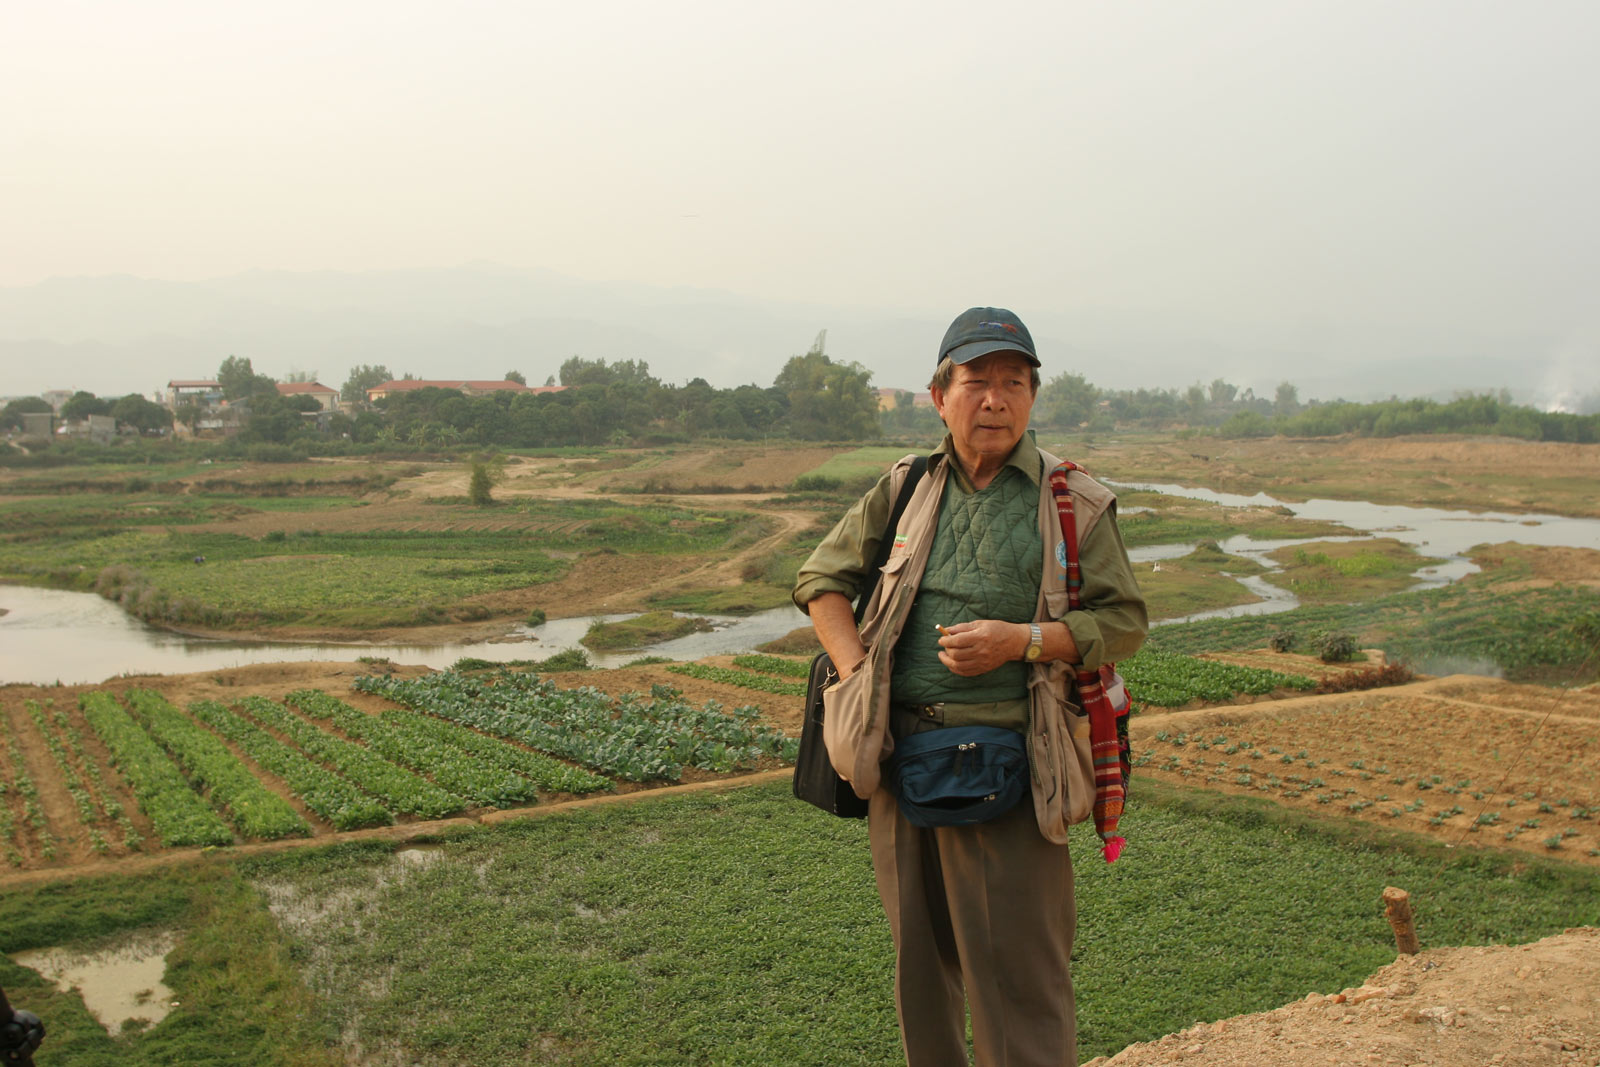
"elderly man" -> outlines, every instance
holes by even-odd
[[[1086,816],[1093,793],[1092,773],[1075,763],[1069,734],[1082,724],[1071,683],[1075,666],[1093,669],[1136,652],[1147,630],[1146,613],[1115,520],[1113,495],[1078,471],[1070,474],[1082,577],[1080,609],[1068,611],[1066,550],[1047,478],[1059,461],[1038,449],[1027,426],[1041,366],[1027,328],[1007,309],[973,308],[954,319],[940,347],[930,394],[949,434],[933,453],[895,531],[884,529],[910,464],[903,459],[841,519],[800,570],[793,599],[806,611],[842,678],[828,693],[828,747],[833,764],[869,804],[869,840],[878,886],[896,947],[896,1004],[907,1062],[914,1067],[967,1065],[965,1010],[969,1004],[978,1065],[1076,1065],[1075,1015],[1069,963],[1076,916],[1066,826]],[[909,821],[880,766],[899,741],[926,731],[974,725],[1012,730],[1026,738],[1030,786],[1011,810],[974,825],[920,825]],[[852,605],[883,538],[894,540],[859,630]]]

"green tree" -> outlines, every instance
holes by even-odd
[[[505,380],[517,383],[525,386],[527,384],[525,376],[521,372],[514,370],[510,370],[505,373]]]
[[[1284,380],[1277,386],[1273,409],[1274,414],[1281,417],[1287,417],[1296,414],[1300,409],[1296,386]]]
[[[1079,374],[1062,373],[1049,381],[1041,388],[1033,412],[1033,420],[1039,424],[1063,428],[1075,428],[1089,421],[1095,412],[1100,399],[1100,391]]]
[[[199,405],[191,401],[185,401],[178,406],[174,413],[175,421],[188,427],[189,431],[194,434],[197,430],[197,425],[203,413]]]
[[[345,403],[352,404],[366,402],[367,390],[393,380],[393,375],[385,365],[362,365],[354,366],[340,391],[341,400]]]
[[[249,358],[241,358],[231,355],[220,364],[217,379],[225,398],[231,401],[248,397],[253,393],[256,376]]]
[[[504,477],[504,457],[495,456],[487,458],[481,457],[473,460],[471,464],[468,491],[469,502],[475,506],[487,506],[493,504],[492,489]]]
[[[18,398],[9,402],[0,411],[0,428],[13,429],[20,429],[22,425],[22,415],[27,414],[53,413],[54,409],[49,402],[35,396]]]
[[[99,398],[88,392],[79,390],[64,403],[60,413],[61,417],[68,420],[82,420],[91,415],[109,415],[112,405],[110,401]]]
[[[879,436],[877,395],[870,386],[871,371],[855,363],[835,363],[822,352],[820,340],[806,355],[791,357],[774,381],[774,387],[788,398],[788,429],[794,437],[810,440],[855,440],[874,439]]]
[[[153,402],[139,394],[133,392],[112,403],[109,413],[119,423],[135,427],[143,434],[171,428],[174,420],[173,413],[161,405]]]
[[[468,492],[469,502],[476,506],[487,506],[493,503],[492,492],[493,483],[486,465],[480,462],[472,463]]]

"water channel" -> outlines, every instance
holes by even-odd
[[[516,629],[503,641],[440,645],[290,644],[199,639],[148,626],[96,595],[20,586],[0,587],[0,683],[65,684],[96,683],[119,675],[197,672],[260,663],[290,661],[344,661],[369,656],[443,669],[466,655],[496,662],[544,658],[575,647],[591,623],[631,617],[606,615],[553,620],[538,627]],[[1419,586],[1455,581],[1475,569],[1464,555],[1475,544],[1505,542],[1600,549],[1600,520],[1531,514],[1479,513],[1344,501],[1312,500],[1288,505],[1298,517],[1339,523],[1352,529],[1348,539],[1374,535],[1393,537],[1445,562],[1418,571]],[[627,653],[589,654],[596,667],[615,667],[647,654],[683,659],[746,651],[806,623],[803,614],[787,606],[745,617],[711,617],[715,629]],[[1262,600],[1189,618],[1280,612],[1296,606],[1295,597],[1258,576],[1237,579]],[[1171,485],[1111,483],[1125,489],[1142,489],[1209,502],[1222,507],[1274,507],[1281,503],[1261,493],[1250,497]],[[1258,541],[1240,535],[1219,542],[1223,551],[1275,566],[1265,555],[1278,547],[1340,538]],[[1171,544],[1134,549],[1129,556],[1138,567],[1189,554],[1194,544]]]

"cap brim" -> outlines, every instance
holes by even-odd
[[[947,354],[953,364],[960,365],[997,352],[1013,352],[1026,360],[1034,367],[1040,367],[1041,363],[1035,356],[1011,342],[999,340],[970,341],[953,349]]]

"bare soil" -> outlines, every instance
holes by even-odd
[[[1561,691],[1473,676],[1452,676],[1377,690],[1293,698],[1201,710],[1136,716],[1131,725],[1135,753],[1150,757],[1135,773],[1184,786],[1265,797],[1278,803],[1428,836],[1455,846],[1509,848],[1600,867],[1600,693],[1588,690]],[[1252,667],[1277,654],[1262,651],[1250,657]]]
[[[1514,439],[1422,434],[1414,437],[1225,440],[1214,438],[1177,439],[1138,437],[1100,441],[1075,457],[1093,472],[1119,480],[1202,485],[1215,490],[1252,494],[1261,490],[1280,500],[1297,501],[1317,497],[1481,510],[1548,513],[1575,516],[1600,516],[1600,497],[1592,489],[1600,480],[1600,445],[1520,441]]]
[[[1415,956],[1401,956],[1357,987],[1339,991],[1310,991],[1305,999],[1267,1012],[1204,1023],[1154,1041],[1132,1045],[1113,1056],[1092,1059],[1086,1067],[1263,1067],[1328,1067],[1334,1065],[1468,1067],[1600,1064],[1600,928],[1577,928],[1528,945],[1427,949]]]

